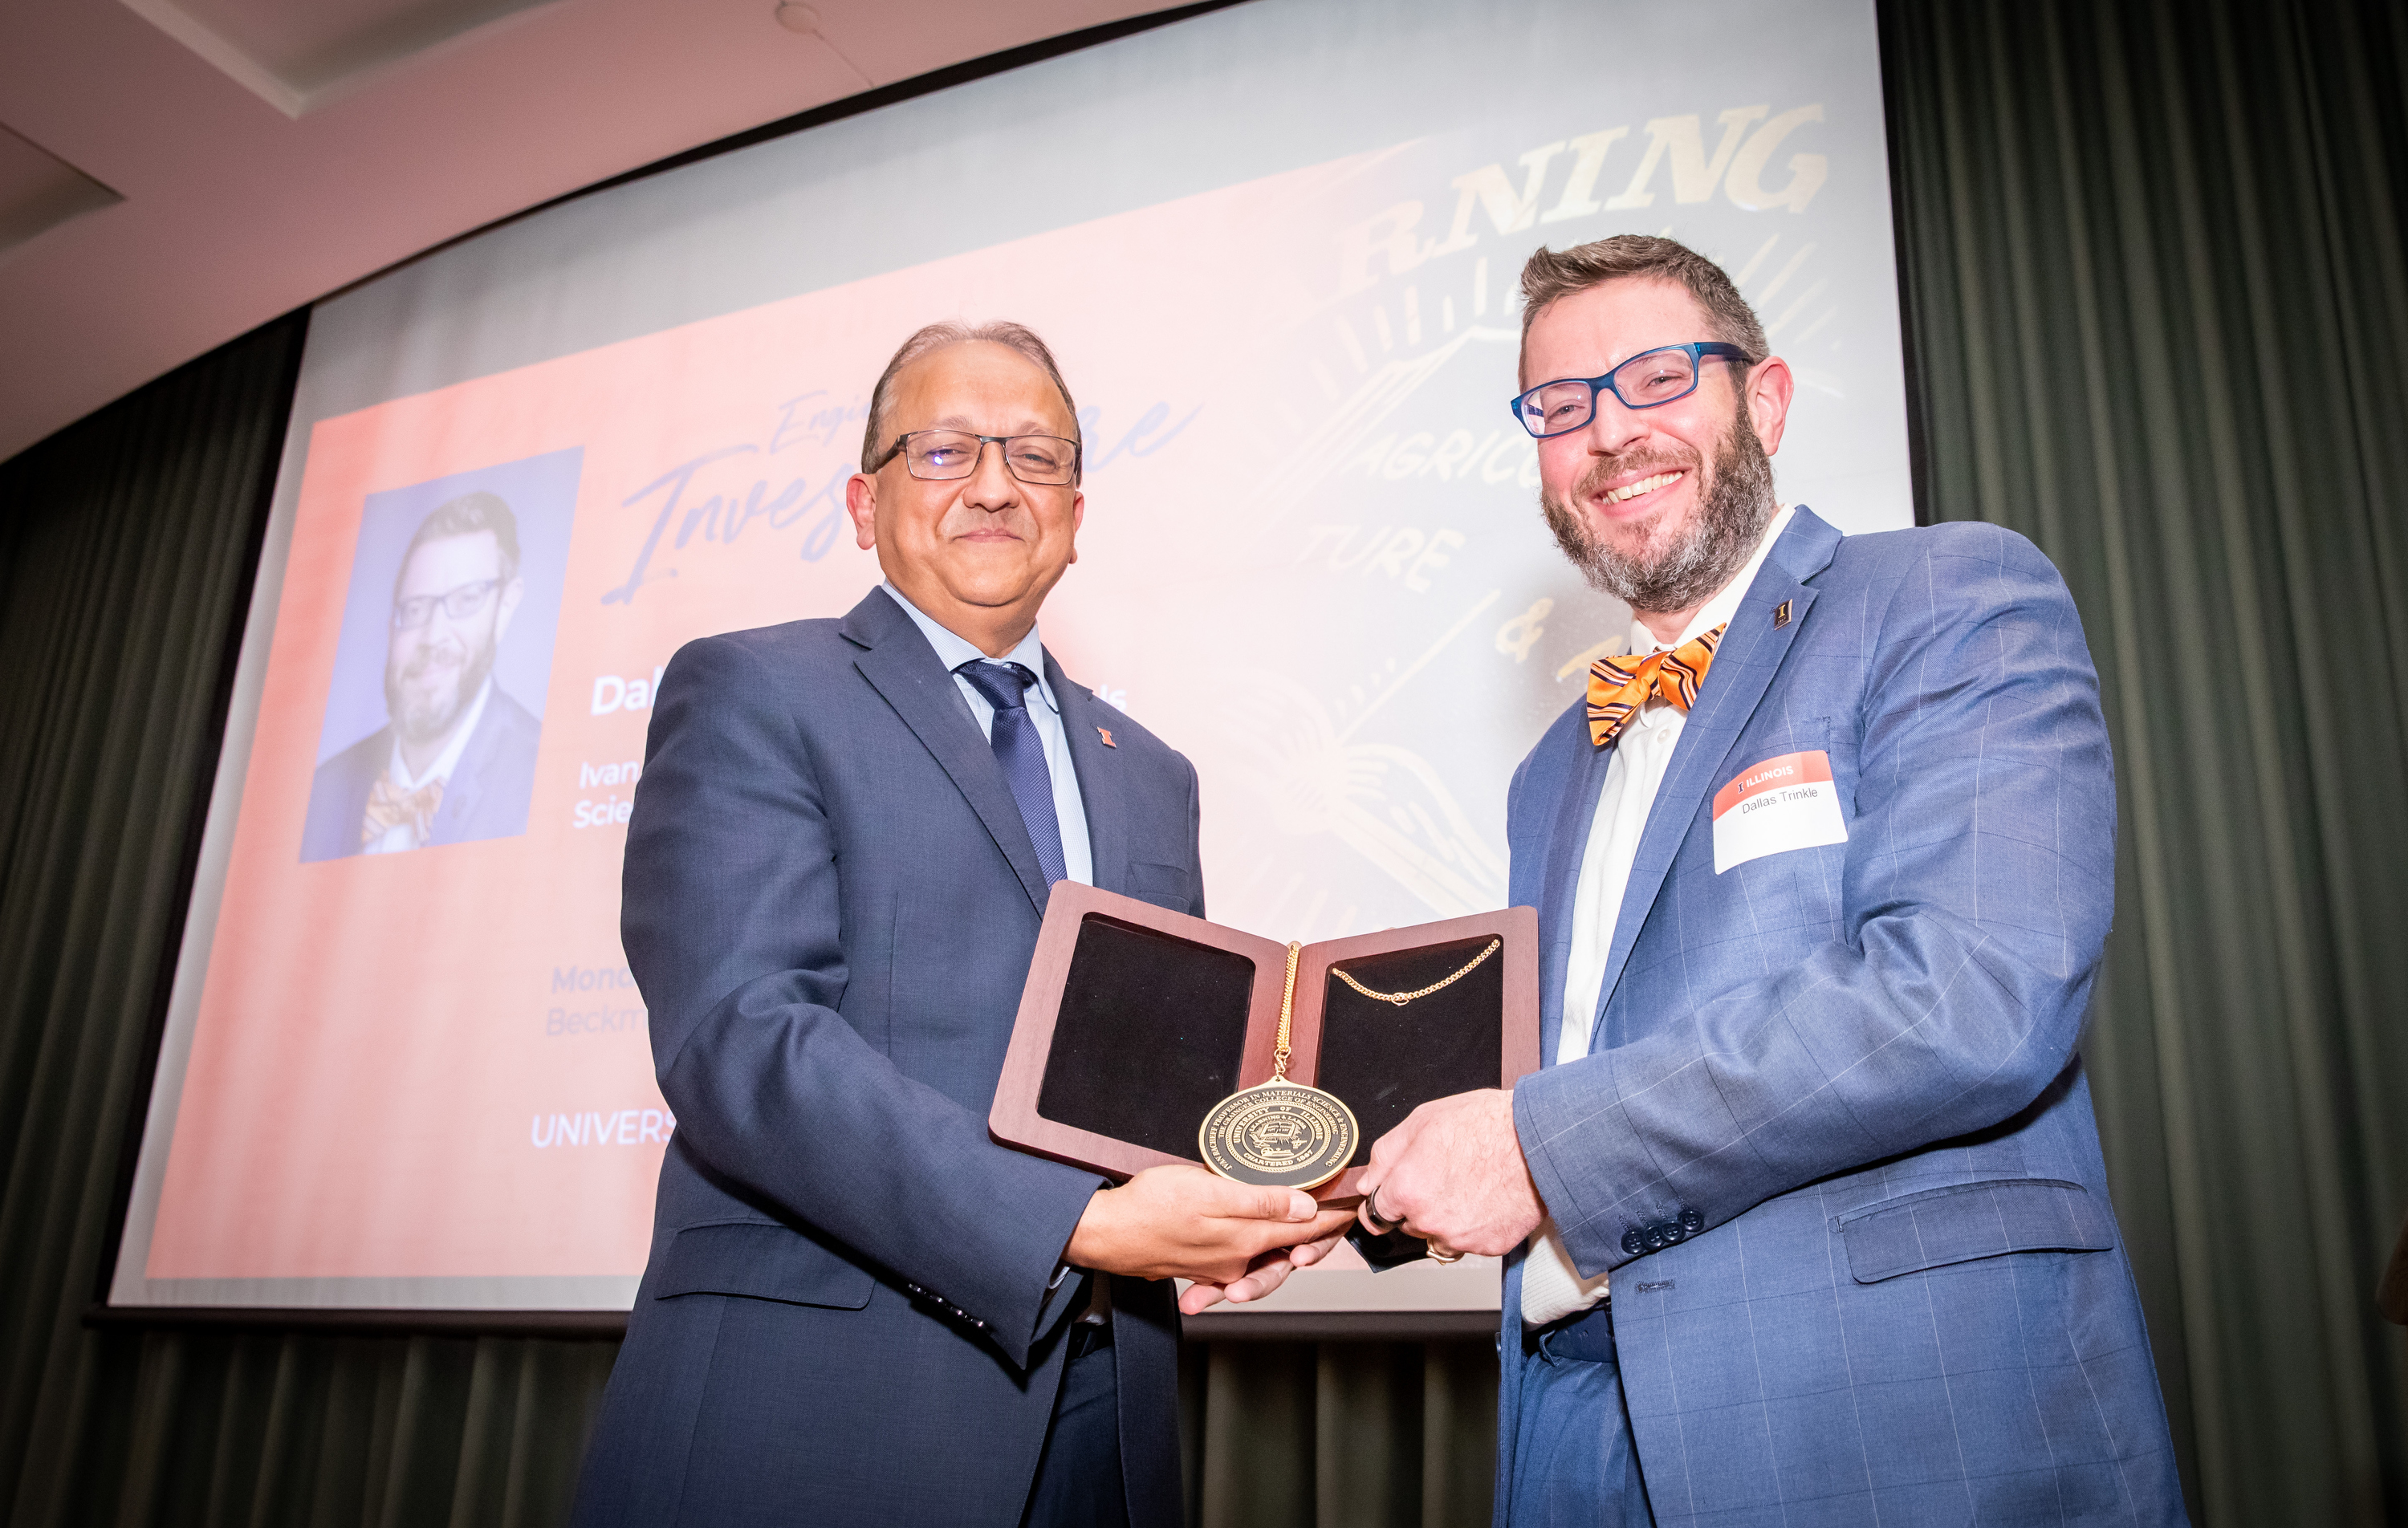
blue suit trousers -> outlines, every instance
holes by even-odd
[[[1504,1486],[1504,1521],[1511,1528],[1655,1528],[1640,1467],[1612,1333],[1610,1306],[1523,1335],[1517,1379],[1522,1399],[1511,1454],[1512,1477]]]

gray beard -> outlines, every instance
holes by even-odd
[[[1592,538],[1584,521],[1569,507],[1541,490],[1541,507],[1561,550],[1595,589],[1622,600],[1637,613],[1665,613],[1696,608],[1720,592],[1753,552],[1777,507],[1770,463],[1742,407],[1715,455],[1712,479],[1693,521],[1672,541],[1628,557]],[[1628,470],[1628,461],[1608,461],[1591,469],[1590,478],[1602,478]],[[1586,479],[1577,492],[1584,499],[1592,489]]]

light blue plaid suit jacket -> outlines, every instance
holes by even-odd
[[[2111,913],[2115,834],[2112,764],[2092,663],[2063,580],[2030,543],[1996,526],[1957,524],[1846,538],[1801,508],[1758,572],[1722,643],[1649,817],[1610,951],[1589,1057],[1526,1078],[1515,1092],[1516,1124],[1536,1181],[1583,1273],[1611,1268],[1612,1318],[1641,1466],[1659,1524],[2168,1523],[2184,1521],[2175,1465],[2134,1283],[2117,1236],[2077,1041]],[[1575,703],[1516,772],[1509,806],[1513,901],[1541,910],[1544,1056],[1556,1054],[1575,879],[1606,765]],[[1827,751],[1850,833],[1845,844],[1789,850],[1714,871],[1712,798],[1750,765],[1803,750]],[[1518,1364],[1505,1364],[1501,1450],[1515,1437]],[[1505,1290],[1507,1352],[1518,1349],[1519,1260]]]

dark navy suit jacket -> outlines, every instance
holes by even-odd
[[[2115,824],[2112,764],[2092,663],[2063,580],[2028,541],[1992,525],[1956,524],[1846,538],[1801,507],[1761,566],[1723,639],[1650,813],[1614,927],[1598,1009],[1562,1012],[1578,869],[1607,765],[1576,701],[1522,764],[1509,797],[1512,899],[1541,912],[1542,1056],[1554,1058],[1564,1022],[1591,1026],[1591,1053],[1525,1078],[1514,1092],[1516,1122],[1533,1177],[1582,1272],[1612,1269],[1611,1315],[1641,1467],[1657,1523],[1743,1528],[1882,1522],[2172,1523],[2185,1514],[2137,1292],[2116,1233],[2078,1041],[2112,909]],[[1799,751],[1827,753],[1849,836],[1715,869],[1713,813],[1717,792],[1757,764]],[[1504,1366],[1501,1478],[1512,1478],[1521,1366]],[[1507,1274],[1505,1336],[1518,1347],[1519,1257]]]
[[[622,929],[648,1007],[657,1078],[678,1122],[662,1167],[652,1253],[588,1456],[575,1520],[580,1524],[1015,1524],[1023,1509],[1062,1376],[1078,1276],[1048,1285],[1098,1177],[995,1145],[985,1124],[1049,890],[1006,779],[953,678],[902,608],[875,590],[849,616],[703,638],[681,649],[663,675],[628,834]],[[1048,656],[1090,831],[1096,885],[1201,915],[1196,774],[1184,759],[1066,677]],[[1170,1284],[1111,1279],[1124,1470],[1132,1523],[1177,1522],[1181,1510],[1176,1412],[1177,1319]]]
[[[432,824],[428,846],[512,836],[525,832],[541,723],[495,683],[446,786]],[[316,770],[305,824],[301,859],[308,863],[360,853],[362,825],[369,795],[391,758],[394,739],[389,725],[329,758]]]

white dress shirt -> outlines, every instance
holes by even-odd
[[[412,778],[403,756],[397,732],[387,768],[388,778],[397,791],[407,793],[437,779],[448,781],[477,726],[493,688],[490,675],[482,683],[456,726],[449,742],[422,776]],[[420,848],[414,824],[403,821],[388,828],[377,838],[363,844],[362,853],[378,854],[410,850]]]
[[[1616,738],[1585,844],[1575,893],[1556,1064],[1569,1064],[1588,1056],[1605,972],[1623,901],[1647,821],[1685,722],[1686,713],[1662,699],[1650,696]],[[1526,1325],[1541,1325],[1596,1304],[1609,1292],[1605,1272],[1585,1280],[1577,1275],[1551,1216],[1534,1232],[1524,1268],[1522,1311]],[[1765,559],[1793,516],[1785,506],[1773,516],[1750,558],[1669,645],[1657,643],[1643,623],[1634,620],[1625,651],[1643,655],[1680,646],[1731,620]]]
[[[1024,640],[999,662],[1022,664],[1039,678],[1027,693],[1031,702],[1026,708],[1041,741],[1051,778],[1067,879],[1093,885],[1092,848],[1082,801],[1058,703],[1046,678],[1043,652],[1038,628],[1033,625]],[[983,652],[923,612],[889,580],[882,588],[913,620],[949,672],[973,660],[986,660]],[[955,672],[954,681],[982,734],[992,742],[994,708],[969,681]]]

